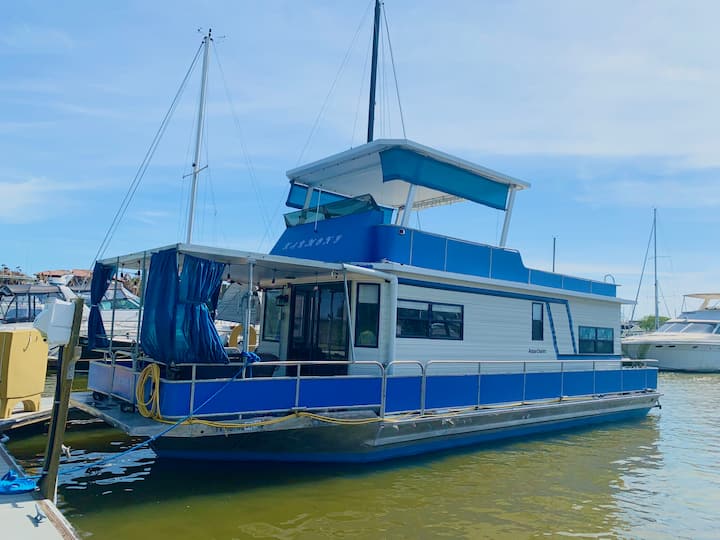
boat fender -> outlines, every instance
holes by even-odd
[[[36,480],[32,478],[20,478],[14,470],[9,470],[0,480],[0,494],[5,494],[7,495],[23,493],[34,491],[37,487]]]

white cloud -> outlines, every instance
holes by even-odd
[[[0,181],[0,192],[3,196],[0,200],[0,223],[17,224],[25,224],[44,221],[53,218],[77,204],[74,199],[73,195],[95,187],[95,184],[83,183],[63,183],[40,177],[32,177],[19,181]]]
[[[54,54],[73,50],[76,46],[76,41],[67,33],[59,29],[49,27],[22,24],[4,30],[0,35],[0,44],[8,48],[20,51],[25,54],[32,53]]]

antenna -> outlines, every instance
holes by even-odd
[[[381,4],[380,0],[375,0],[374,18],[373,37],[372,52],[371,75],[369,99],[368,121],[367,142],[372,142],[374,133],[374,119],[376,95],[377,69],[378,49],[378,45],[380,25],[380,20]]]

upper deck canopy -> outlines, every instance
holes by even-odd
[[[507,209],[509,191],[527,188],[530,184],[409,140],[382,139],[374,141],[286,172],[291,182],[350,197],[370,193],[379,205],[388,207],[401,208],[406,204],[409,183],[417,187],[414,197],[413,210],[466,200],[503,210]]]

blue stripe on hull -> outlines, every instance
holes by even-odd
[[[641,418],[647,415],[650,407],[597,415],[567,420],[544,422],[529,426],[496,430],[480,433],[473,433],[448,439],[434,439],[430,441],[419,441],[406,446],[383,448],[366,452],[319,453],[269,452],[264,453],[242,451],[236,452],[166,449],[152,447],[160,458],[224,461],[307,462],[344,463],[369,463],[450,449],[464,446],[532,435],[553,431],[576,428],[607,422],[614,422]],[[192,444],[192,439],[186,439],[186,444]]]

